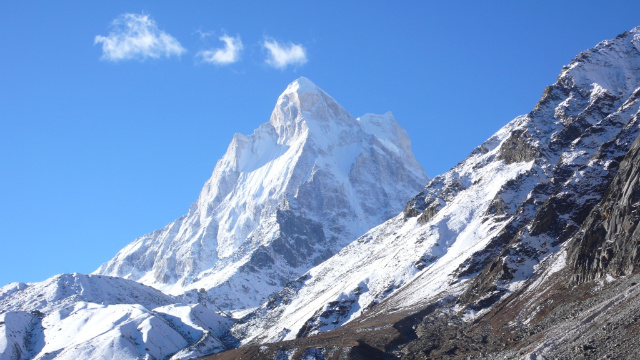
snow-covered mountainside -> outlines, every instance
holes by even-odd
[[[279,99],[270,121],[248,136],[237,134],[188,214],[163,229],[142,237],[124,249],[111,261],[100,268],[95,275],[65,274],[35,284],[13,283],[0,289],[0,360],[44,359],[187,359],[219,352],[238,345],[238,340],[228,332],[233,322],[222,310],[238,310],[259,305],[270,294],[330,256],[371,227],[384,221],[400,211],[406,202],[428,179],[412,154],[409,138],[390,113],[353,118],[329,96],[304,77],[291,83]]]
[[[235,135],[226,153],[218,162],[211,177],[206,183],[197,202],[192,205],[187,214],[162,229],[139,238],[119,252],[113,259],[99,268],[95,273],[132,279],[172,294],[206,289],[210,303],[222,309],[231,311],[259,306],[272,293],[326,259],[369,229],[400,212],[406,201],[424,186],[428,179],[412,154],[409,138],[390,113],[354,118],[327,94],[304,77],[290,84],[278,100],[269,122],[262,125],[251,135]]]
[[[621,161],[640,132],[640,27],[582,53],[563,69],[555,84],[548,87],[533,111],[512,121],[472,152],[470,156],[448,172],[431,180],[424,190],[412,199],[402,213],[370,231],[329,259],[289,284],[254,312],[248,315],[233,327],[232,332],[245,343],[254,344],[299,338],[328,331],[352,323],[364,322],[399,312],[418,313],[437,305],[452,304],[448,311],[465,320],[476,319],[489,311],[493,305],[518,291],[544,271],[552,274],[565,266],[560,253],[567,241],[577,234],[590,211],[601,200]]]
[[[200,304],[182,304],[175,298],[150,287],[129,280],[97,275],[63,274],[51,278],[43,282],[30,284],[14,283],[0,288],[0,360],[37,359],[185,359],[218,352],[228,348],[224,340],[232,321]]]

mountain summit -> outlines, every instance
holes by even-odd
[[[231,311],[258,306],[273,292],[329,257],[372,227],[383,222],[401,211],[406,201],[426,183],[427,176],[412,154],[409,137],[390,114],[368,115],[355,119],[331,97],[306,78],[299,78],[288,86],[278,99],[269,122],[262,125],[250,135],[236,134],[202,190],[198,201],[192,205],[188,213],[162,229],[139,238],[119,252],[114,259],[100,267],[95,273],[135,280],[173,294],[187,293],[195,296],[195,290],[206,289],[209,302],[222,309]]]

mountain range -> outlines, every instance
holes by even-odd
[[[135,240],[91,275],[64,274],[36,284],[13,283],[0,289],[0,359],[65,359],[69,358],[121,359],[185,359],[212,354],[211,359],[269,359],[594,358],[633,358],[640,329],[640,228],[640,30],[640,26],[579,54],[545,90],[532,111],[509,122],[448,172],[429,179],[412,154],[409,137],[390,114],[353,117],[334,100],[305,77],[291,83],[277,101],[270,120],[250,135],[236,134],[189,212],[164,228]]]

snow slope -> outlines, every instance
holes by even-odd
[[[139,238],[123,249],[110,261],[99,268],[96,273],[132,279],[172,294],[193,293],[198,289],[206,289],[210,304],[231,311],[256,307],[272,293],[329,257],[369,229],[398,213],[409,198],[422,188],[428,179],[412,154],[409,137],[389,113],[382,115],[368,115],[355,119],[327,94],[307,79],[300,78],[289,85],[278,100],[269,122],[262,125],[250,135],[235,134],[226,154],[218,161],[211,177],[206,183],[197,202],[192,205],[187,214],[164,228]]]
[[[639,133],[640,83],[640,27],[611,40],[605,41],[582,53],[563,69],[556,83],[548,87],[532,112],[516,118],[472,152],[470,156],[448,172],[431,180],[424,190],[410,201],[403,213],[373,229],[332,257],[290,284],[233,327],[232,332],[245,343],[261,343],[306,336],[336,328],[359,317],[421,307],[451,295],[468,304],[466,318],[471,319],[506,295],[518,289],[540,269],[544,259],[558,251],[562,243],[574,235],[591,208],[599,201],[616,171],[619,162]]]
[[[27,284],[23,283],[10,284],[0,289],[0,360],[35,359],[183,359],[218,352],[228,348],[220,338],[224,338],[232,321],[199,304],[182,304],[174,297],[166,295],[155,289],[129,280],[96,275],[62,274],[40,283]]]

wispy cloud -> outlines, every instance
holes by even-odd
[[[272,39],[265,39],[263,43],[263,47],[268,50],[268,57],[265,62],[273,67],[283,69],[290,65],[301,65],[307,62],[306,51],[304,47],[298,44],[289,43],[285,44],[280,43]]]
[[[208,50],[204,50],[197,53],[195,57],[201,58],[205,62],[217,65],[227,65],[239,61],[240,57],[240,53],[243,49],[243,45],[240,36],[232,37],[225,34],[218,39],[226,44],[223,48]]]
[[[108,36],[103,36],[99,35],[95,37],[94,44],[102,44],[102,59],[116,62],[123,60],[144,60],[148,58],[154,58],[178,56],[186,52],[178,40],[158,28],[155,21],[148,15],[127,13],[119,16],[112,23],[113,29]]]
[[[204,39],[215,34],[213,31],[209,31],[195,30],[195,33],[199,35],[200,39]]]

